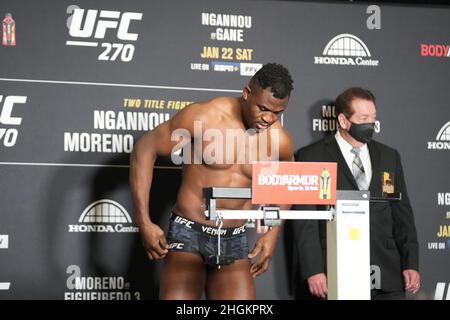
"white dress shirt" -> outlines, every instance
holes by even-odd
[[[353,146],[346,141],[340,134],[339,130],[335,133],[335,138],[349,168],[353,175],[352,168],[352,164],[356,156],[351,151]],[[369,151],[366,143],[360,149],[360,158],[363,165],[366,178],[369,186],[371,181],[372,175],[372,169],[370,156]]]

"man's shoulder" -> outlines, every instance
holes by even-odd
[[[334,138],[334,136],[332,135],[328,135],[323,138],[312,143],[297,150],[295,157],[297,159],[303,159],[307,158],[311,156],[316,156],[323,153],[324,148],[331,143]]]
[[[225,112],[229,110],[230,110],[238,105],[238,100],[236,97],[224,96],[219,96],[203,102],[201,104],[208,107],[209,108],[215,110],[216,112],[221,110]]]
[[[333,135],[328,135],[324,137],[323,138],[309,144],[299,149],[300,152],[308,152],[315,151],[321,149],[326,145],[327,145],[333,141],[331,140],[335,138],[334,137]]]
[[[238,99],[234,97],[223,96],[219,96],[214,98],[207,101],[199,102],[195,104],[195,109],[199,112],[204,116],[210,117],[217,118],[221,116],[235,118],[236,110],[238,106]]]
[[[397,150],[396,149],[378,141],[374,140],[373,140],[369,143],[374,147],[378,149],[383,155],[383,153],[396,154],[397,152]]]
[[[225,115],[225,114],[229,113],[233,106],[234,98],[230,97],[221,96],[205,101],[201,101],[193,103],[187,106],[183,111],[183,116],[191,117],[196,120],[200,120],[204,121],[209,120],[220,117],[221,114]]]

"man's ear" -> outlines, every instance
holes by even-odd
[[[347,119],[343,113],[340,113],[337,118],[339,125],[342,129],[347,130],[350,128],[350,121]]]
[[[245,86],[243,90],[243,92],[242,96],[245,102],[247,100],[249,95],[251,91],[252,90],[248,87],[250,86]]]

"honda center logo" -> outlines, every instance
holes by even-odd
[[[139,232],[138,228],[130,225],[132,221],[128,213],[124,207],[118,203],[114,201],[106,199],[102,199],[94,202],[88,206],[86,208],[81,215],[77,225],[69,225],[69,232]]]
[[[366,44],[359,38],[351,34],[340,34],[330,40],[323,50],[322,56],[314,56],[314,64],[338,65],[357,66],[379,66],[379,60],[375,60],[371,58],[372,56]]]
[[[437,150],[449,150],[450,148],[450,121],[449,121],[440,129],[436,137],[436,141],[429,141],[428,144],[428,149]]]

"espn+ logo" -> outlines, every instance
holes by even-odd
[[[17,127],[21,125],[22,119],[21,117],[13,116],[13,112],[17,104],[25,104],[27,100],[27,96],[6,96],[0,95],[0,147],[12,147],[16,144],[19,132]]]
[[[130,62],[133,58],[135,50],[135,46],[131,42],[136,42],[139,34],[130,32],[130,26],[137,21],[142,20],[143,13],[133,12],[123,12],[107,10],[101,10],[91,9],[87,10],[79,8],[77,5],[70,5],[66,11],[69,16],[67,20],[67,26],[69,30],[69,34],[73,40],[66,41],[66,45],[72,46],[99,47],[98,39],[105,39],[108,32],[109,40],[114,32],[116,38],[113,43],[109,42],[99,43],[104,49],[98,57],[98,60],[107,61],[113,61],[120,60],[124,62]]]

